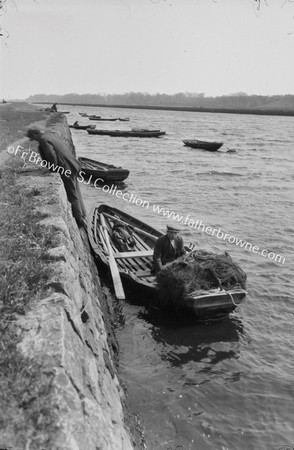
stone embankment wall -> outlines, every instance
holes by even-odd
[[[60,181],[59,175],[37,176],[28,172],[25,177],[20,177],[19,181],[23,186],[37,189],[42,193],[38,196],[37,209],[48,216],[42,221],[45,230],[50,231],[54,244],[50,250],[50,276],[45,297],[39,299],[31,310],[17,321],[20,339],[18,346],[24,355],[39,363],[42,371],[41,386],[36,386],[40,408],[40,417],[34,417],[33,422],[43,421],[45,425],[34,428],[28,423],[27,429],[18,429],[18,423],[11,423],[10,427],[0,432],[1,444],[13,449],[80,450],[125,450],[137,448],[127,424],[124,393],[118,378],[114,361],[116,347],[115,338],[111,330],[104,293],[101,288],[97,269],[89,247],[86,231],[78,228],[73,218],[63,185]],[[59,135],[73,148],[70,131],[65,118],[61,117],[59,121],[51,127],[53,132]],[[45,406],[48,413],[47,424],[42,415]],[[26,405],[28,416],[30,405]],[[32,414],[36,415],[36,405]]]

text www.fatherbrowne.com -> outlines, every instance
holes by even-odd
[[[283,256],[277,254],[266,249],[260,249],[259,246],[253,245],[252,243],[245,241],[227,233],[223,232],[221,228],[213,228],[204,224],[201,219],[194,220],[189,214],[185,216],[180,215],[174,212],[162,207],[157,205],[153,205],[153,211],[164,216],[176,221],[182,224],[187,225],[192,228],[198,230],[202,231],[209,235],[214,236],[218,238],[245,249],[254,253],[262,256],[279,263],[284,264],[286,260]]]
[[[152,208],[153,212],[161,215],[177,222],[188,226],[191,228],[202,231],[209,235],[214,236],[235,245],[279,263],[284,264],[286,260],[285,257],[265,249],[261,250],[258,246],[223,232],[221,228],[214,228],[207,226],[200,220],[195,220],[189,215],[183,216],[153,203]],[[38,154],[29,148],[26,152],[23,152],[24,148],[19,145],[17,147],[11,146],[7,148],[8,153],[16,155],[20,150],[20,156],[24,161],[39,165],[52,171],[69,177],[71,174],[70,170],[65,171],[63,167],[51,164],[47,160],[42,160]],[[110,186],[106,184],[101,185],[104,181],[101,177],[93,182],[95,188],[100,189],[104,192],[122,199],[123,200],[150,210],[150,204],[148,200],[143,200],[134,193],[123,192],[113,185]],[[85,183],[84,179],[85,172],[80,171],[77,180],[86,184],[89,184],[89,180]]]
[[[251,243],[238,238],[232,235],[223,232],[221,228],[214,228],[207,226],[200,220],[194,220],[189,214],[185,216],[176,213],[156,204],[152,204],[152,210],[153,212],[163,216],[194,229],[199,230],[207,234],[218,238],[240,247],[248,251],[252,251],[253,253],[258,254],[266,258],[274,261],[278,263],[285,264],[286,258],[273,252],[263,249],[262,250],[257,246]],[[105,192],[118,198],[146,209],[150,209],[150,202],[139,197],[134,193],[124,192],[118,189],[117,186],[111,185],[100,186],[94,182],[95,189],[101,189]],[[80,182],[84,180],[80,172],[80,176],[78,179]]]

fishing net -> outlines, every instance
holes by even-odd
[[[162,270],[157,274],[156,279],[159,286],[160,296],[163,302],[171,304],[171,302],[179,306],[185,303],[185,301],[191,293],[197,291],[201,292],[219,288],[227,290],[238,288],[246,289],[246,273],[235,263],[227,252],[223,254],[217,254],[200,250],[196,250],[164,266]]]

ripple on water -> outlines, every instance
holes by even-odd
[[[230,318],[220,323],[208,324],[183,323],[143,306],[144,299],[129,299],[120,305],[125,322],[119,330],[120,354],[120,375],[127,388],[131,409],[140,415],[149,449],[183,448],[188,449],[251,449],[266,450],[294,444],[293,427],[294,403],[291,398],[293,379],[293,275],[290,271],[293,257],[293,195],[293,150],[294,130],[292,118],[160,111],[126,110],[132,125],[152,125],[167,131],[167,135],[159,139],[127,140],[91,136],[73,131],[77,154],[128,168],[131,172],[122,190],[136,193],[150,202],[150,208],[144,209],[87,186],[81,186],[88,209],[94,203],[108,203],[126,211],[163,230],[166,219],[152,210],[152,204],[158,204],[175,213],[201,220],[207,226],[219,228],[229,235],[285,257],[284,265],[194,228],[185,227],[183,234],[185,240],[194,242],[201,248],[218,252],[228,251],[248,275],[247,298]],[[237,149],[236,153],[197,151],[184,146],[181,140],[207,134],[214,140],[224,140],[224,147]],[[109,116],[109,109],[84,107],[85,112]],[[73,111],[69,119],[81,119]],[[121,110],[113,109],[113,115],[121,115]]]

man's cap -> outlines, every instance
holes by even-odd
[[[168,231],[172,232],[177,233],[181,231],[181,228],[178,226],[174,224],[168,224],[166,225],[167,231]]]
[[[37,135],[38,135],[42,134],[42,130],[40,128],[36,127],[31,127],[27,130],[26,135],[27,137],[31,139],[32,138]]]

